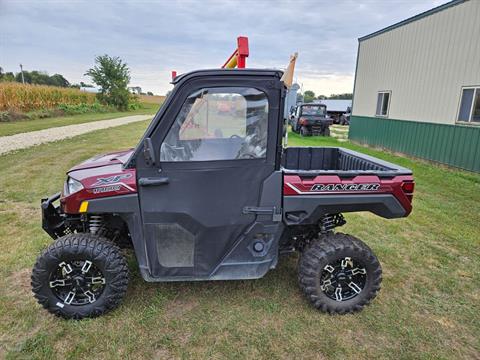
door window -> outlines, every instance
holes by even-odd
[[[204,88],[192,94],[187,98],[162,144],[160,152],[160,160],[166,162],[193,161],[204,161],[265,158],[267,149],[268,107],[268,102],[266,94],[254,88],[238,87]]]

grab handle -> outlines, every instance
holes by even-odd
[[[159,178],[140,178],[138,181],[139,185],[142,186],[154,186],[165,185],[169,183],[169,178],[167,177],[163,177]]]

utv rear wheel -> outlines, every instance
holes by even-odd
[[[81,319],[87,317],[96,317],[117,307],[125,295],[128,282],[128,270],[126,261],[118,247],[106,239],[97,235],[82,233],[77,233],[64,236],[58,239],[53,243],[38,257],[33,269],[31,278],[32,290],[37,301],[51,313],[66,318]]]
[[[343,314],[359,311],[372,300],[374,299],[380,289],[382,274],[380,263],[368,246],[358,239],[350,235],[338,233],[326,235],[313,241],[302,253],[299,263],[299,283],[305,295],[315,307],[323,312]]]

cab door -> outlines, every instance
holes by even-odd
[[[140,204],[149,268],[152,277],[162,280],[208,279],[239,238],[255,222],[255,214],[245,212],[246,207],[258,206],[263,181],[274,172],[281,90],[271,78],[238,76],[227,79],[223,77],[192,80],[181,86],[156,127],[151,130],[151,144],[156,155],[156,165],[148,166],[142,160],[137,163],[137,173]]]

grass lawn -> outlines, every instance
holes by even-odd
[[[63,183],[65,171],[73,165],[97,153],[134,146],[147,125],[146,121],[82,135],[69,140],[46,144],[0,157],[0,312],[0,358],[74,359],[79,358],[261,358],[362,359],[381,358],[420,359],[443,358],[480,358],[480,302],[480,175],[441,167],[346,143],[342,145],[413,169],[417,183],[412,216],[406,219],[386,220],[367,213],[346,214],[348,224],[341,230],[361,238],[372,247],[381,261],[384,271],[383,287],[378,297],[361,313],[344,316],[329,316],[316,311],[304,298],[296,283],[296,256],[281,259],[278,268],[259,280],[249,281],[177,283],[145,283],[139,275],[134,257],[130,255],[131,280],[125,301],[117,310],[95,320],[67,321],[51,316],[37,304],[31,295],[29,275],[36,256],[52,241],[40,228],[39,198],[58,192]],[[335,139],[311,138],[302,139],[292,133],[289,145],[339,145]]]
[[[136,110],[125,112],[115,111],[117,112],[99,113],[89,113],[71,116],[47,118],[41,119],[13,121],[11,122],[0,122],[0,136],[6,136],[24,132],[40,130],[54,127],[84,123],[95,121],[122,117],[134,115],[147,114],[155,114],[160,105],[153,103],[141,103],[142,107]]]

